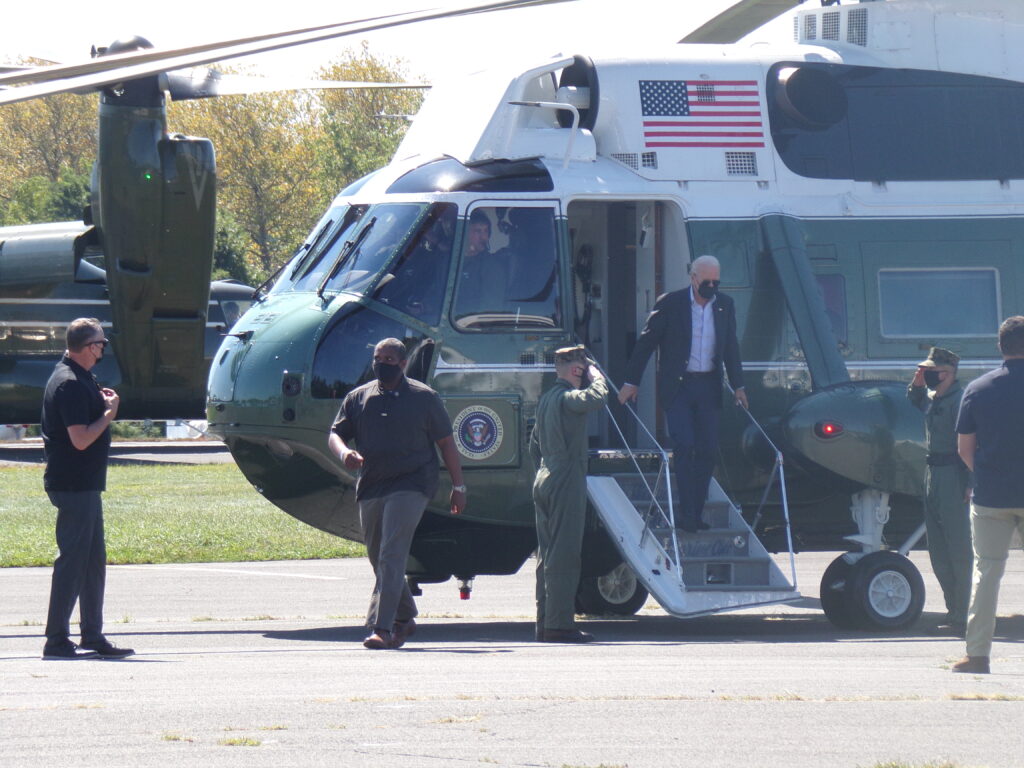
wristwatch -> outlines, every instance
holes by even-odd
[[[465,493],[466,493],[467,489],[467,485],[460,485],[456,486],[452,486],[452,490],[456,492]]]

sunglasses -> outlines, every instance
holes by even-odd
[[[107,339],[102,339],[104,340],[99,340],[87,343],[90,346],[98,344],[101,345],[105,349],[111,342]]]

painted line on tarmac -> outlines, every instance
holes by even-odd
[[[196,571],[196,572],[264,576],[278,578],[292,578],[312,580],[347,581],[353,579],[343,576],[330,576],[288,573],[271,571],[189,566],[177,564],[145,564],[143,565],[130,565],[110,566],[120,569],[143,569],[147,570],[158,569]]]

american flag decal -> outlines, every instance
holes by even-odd
[[[761,148],[765,147],[760,97],[756,81],[721,81],[643,80],[639,83],[645,148],[695,148],[736,147]]]

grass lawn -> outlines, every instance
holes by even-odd
[[[204,465],[110,466],[104,499],[104,516],[108,563],[117,564],[312,559],[359,556],[366,554],[363,546],[314,529],[274,507],[252,488],[234,464]],[[54,535],[55,512],[42,487],[43,465],[0,467],[0,566],[50,566],[56,554]]]

